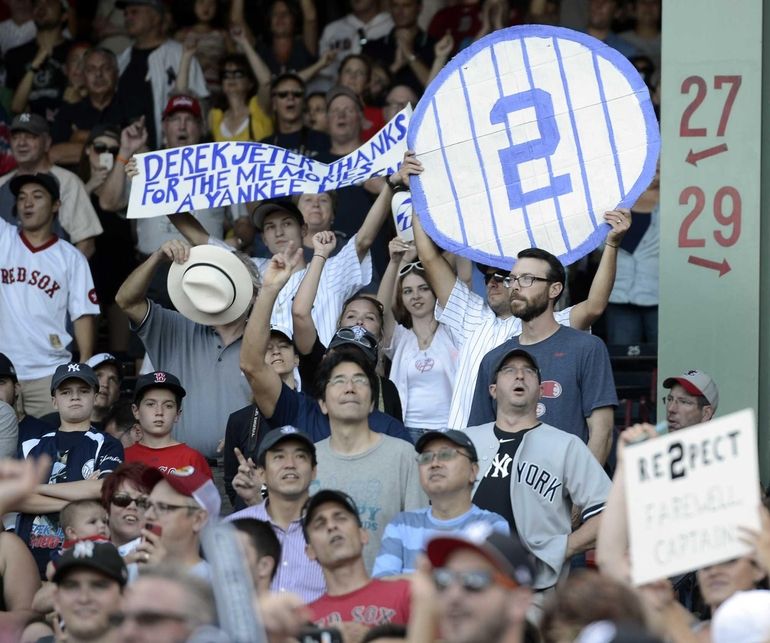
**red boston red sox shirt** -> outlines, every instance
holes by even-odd
[[[125,450],[125,462],[139,462],[164,472],[171,471],[189,466],[193,466],[196,470],[204,472],[209,478],[213,478],[211,470],[204,456],[198,451],[182,443],[160,448],[153,448],[137,443]]]
[[[375,579],[363,587],[350,593],[336,596],[323,595],[308,606],[313,611],[313,620],[317,627],[326,627],[345,622],[355,622],[371,627],[387,623],[407,625],[410,614],[410,583],[406,580],[386,581]]]

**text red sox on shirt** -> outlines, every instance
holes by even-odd
[[[38,270],[29,270],[24,267],[11,267],[9,268],[0,268],[0,283],[5,284],[25,284],[31,287],[36,287],[42,291],[52,299],[54,294],[61,289],[61,285],[52,277]]]

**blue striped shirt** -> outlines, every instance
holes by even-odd
[[[473,523],[481,522],[488,523],[494,531],[506,534],[510,533],[508,522],[499,514],[482,509],[472,504],[468,512],[449,520],[439,520],[432,515],[432,509],[428,507],[413,511],[402,512],[396,515],[386,527],[384,531],[380,549],[373,568],[373,577],[380,577],[410,573],[415,570],[418,555],[424,552],[427,541],[437,533],[444,532],[460,532]]]
[[[308,558],[305,549],[306,545],[300,520],[292,521],[287,531],[273,521],[267,511],[266,502],[242,510],[229,515],[224,520],[229,522],[241,518],[251,518],[268,522],[272,527],[281,545],[281,556],[275,576],[269,590],[276,592],[291,592],[300,596],[305,603],[311,603],[326,592],[326,584],[321,567],[317,562]]]

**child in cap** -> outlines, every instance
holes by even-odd
[[[178,378],[170,373],[159,371],[143,375],[138,378],[135,389],[134,402],[132,407],[134,415],[142,430],[142,437],[139,442],[126,449],[126,462],[140,462],[150,467],[166,472],[190,466],[212,478],[211,470],[204,456],[198,451],[175,439],[172,435],[172,431],[181,413],[181,402],[186,393]]]

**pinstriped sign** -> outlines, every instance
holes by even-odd
[[[601,217],[606,210],[631,206],[652,180],[659,149],[658,126],[645,83],[623,55],[590,36],[562,28],[532,25],[496,31],[458,54],[429,86],[413,114],[407,142],[421,160],[426,170],[411,182],[413,203],[427,232],[443,247],[475,261],[508,269],[521,249],[536,246],[549,250],[568,265],[588,253],[602,241],[610,228]]]

